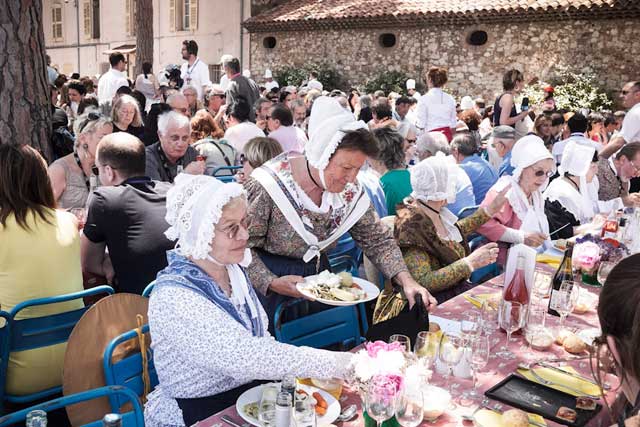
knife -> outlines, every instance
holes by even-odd
[[[234,427],[242,427],[242,426],[233,421],[231,418],[226,415],[223,415],[221,418],[222,421]]]

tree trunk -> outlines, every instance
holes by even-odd
[[[153,0],[136,0],[136,55],[135,76],[136,76],[142,73],[142,65],[144,61],[153,64],[153,46],[154,42],[153,35]]]
[[[44,35],[42,25],[42,0],[13,0],[4,2],[0,14],[0,143],[21,144],[29,144],[38,150],[49,162],[53,159],[50,141],[52,117],[49,86],[46,65]]]

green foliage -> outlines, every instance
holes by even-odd
[[[308,78],[310,70],[318,72],[318,79],[323,85],[323,90],[344,89],[345,83],[343,77],[337,69],[327,62],[320,63],[308,63],[301,66],[284,66],[273,71],[274,79],[279,83],[281,87],[290,85],[300,87]]]
[[[367,81],[365,85],[365,91],[368,93],[372,93],[378,90],[383,90],[387,96],[390,92],[405,93],[406,81],[411,77],[402,71],[381,71],[373,78]]]
[[[586,108],[595,111],[612,108],[613,103],[609,96],[598,84],[595,74],[589,71],[583,72],[576,72],[565,69],[559,69],[550,79],[549,83],[541,82],[528,86],[523,90],[522,95],[530,98],[530,104],[541,103],[544,99],[544,88],[549,85],[554,86],[554,100],[558,109],[566,109],[570,111],[577,111],[582,108]]]

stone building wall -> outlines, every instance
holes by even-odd
[[[472,26],[431,26],[427,28],[389,28],[350,30],[298,31],[251,34],[251,68],[254,76],[261,77],[265,68],[275,69],[285,65],[298,65],[309,62],[331,62],[345,76],[351,85],[360,86],[383,69],[403,71],[419,80],[431,65],[444,66],[449,70],[449,89],[457,95],[483,96],[491,100],[502,88],[502,73],[509,68],[517,68],[523,71],[527,81],[537,78],[543,79],[559,64],[579,70],[589,67],[596,73],[602,86],[610,90],[620,89],[622,83],[640,77],[640,26],[636,20],[610,20],[541,22],[492,24]],[[472,46],[467,41],[470,33],[477,30],[487,31],[488,39],[483,46]],[[395,47],[382,48],[378,40],[383,33],[393,33],[396,37]],[[265,37],[276,37],[276,47],[269,50],[262,45]]]

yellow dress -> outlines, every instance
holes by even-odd
[[[0,224],[0,302],[1,309],[8,312],[20,302],[31,299],[54,296],[83,290],[80,256],[79,236],[73,215],[66,212],[51,210],[53,224],[49,224],[36,215],[28,215],[27,220],[30,230],[25,230],[17,224],[13,215],[8,216],[4,227]],[[9,394],[29,394],[62,384],[62,371],[66,342],[43,348],[11,353],[9,360],[6,387]],[[78,309],[84,306],[82,299],[68,302],[28,308],[19,312],[16,318],[21,319],[36,317]]]

